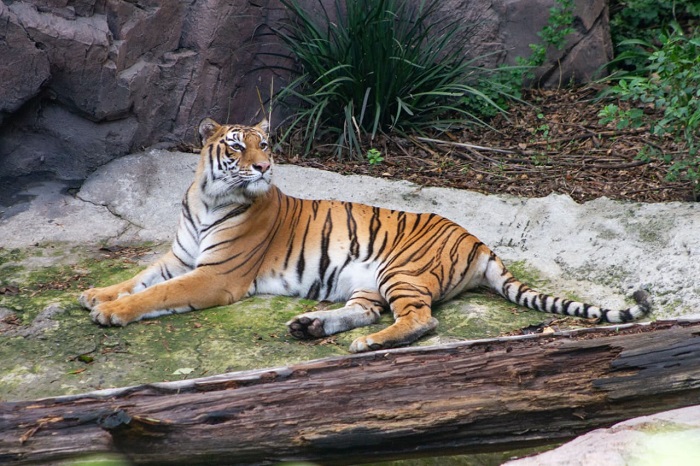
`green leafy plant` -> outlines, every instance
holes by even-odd
[[[599,123],[602,125],[607,125],[614,122],[616,127],[619,130],[630,128],[638,128],[644,125],[644,114],[643,110],[636,108],[622,110],[617,104],[608,104],[601,109],[598,114],[600,118]]]
[[[543,121],[540,125],[535,128],[535,133],[540,135],[542,138],[547,139],[549,138],[549,134],[551,129],[550,125],[546,122],[545,117],[543,113],[538,113],[537,116],[538,120]]]
[[[528,45],[532,51],[530,57],[517,57],[516,62],[520,68],[511,69],[510,74],[505,76],[510,76],[510,81],[505,85],[508,87],[521,87],[525,78],[530,79],[534,78],[533,70],[546,62],[548,48],[553,47],[561,51],[566,44],[566,37],[574,31],[573,27],[574,21],[574,0],[555,0],[555,5],[550,8],[548,22],[538,34],[543,42]]]
[[[535,44],[528,44],[533,53],[528,57],[516,57],[516,66],[503,66],[498,68],[498,72],[482,83],[480,89],[486,90],[492,87],[503,92],[485,92],[493,98],[501,107],[506,108],[511,99],[520,99],[524,81],[534,79],[533,70],[546,62],[548,47],[553,47],[560,51],[566,44],[567,36],[574,31],[574,0],[555,0],[555,4],[550,8],[548,22],[538,34],[542,42]],[[483,115],[489,115],[489,109],[485,109]]]
[[[550,8],[548,22],[538,34],[542,42],[535,44],[528,44],[533,53],[528,57],[516,57],[516,66],[499,68],[500,73],[484,84],[486,86],[498,86],[508,91],[503,94],[520,98],[522,86],[525,80],[531,80],[535,77],[533,70],[546,62],[548,48],[553,47],[560,51],[566,44],[567,36],[574,31],[574,0],[555,0],[555,4]],[[497,101],[501,106],[507,106],[508,101]]]
[[[599,114],[602,120],[608,122],[616,121],[618,128],[648,124],[652,135],[660,137],[673,137],[686,149],[677,154],[659,154],[658,158],[670,163],[669,179],[689,179],[697,182],[700,178],[700,142],[697,137],[700,130],[700,31],[696,30],[692,35],[685,35],[679,27],[674,27],[667,33],[661,34],[658,39],[659,45],[652,42],[637,40],[633,41],[646,56],[643,66],[631,73],[619,75],[612,80],[614,84],[602,95],[632,102],[638,106],[649,108],[651,112],[648,116],[638,107],[623,112],[614,105],[608,105]],[[643,156],[654,155],[654,151],[647,149]]]
[[[502,104],[509,88],[501,85],[492,77],[504,71],[485,69],[477,65],[478,58],[467,58],[464,46],[469,35],[457,21],[446,21],[436,16],[438,1],[420,2],[407,2],[399,0],[366,0],[348,1],[336,0],[333,12],[326,11],[320,0],[317,13],[307,11],[295,0],[281,0],[291,15],[288,25],[277,32],[298,63],[300,75],[277,96],[291,111],[282,140],[296,133],[304,140],[307,153],[315,141],[333,139],[338,157],[348,154],[358,157],[363,156],[362,144],[366,138],[373,139],[380,133],[398,132],[402,134],[432,130],[442,131],[455,126],[471,124],[484,124],[484,116],[503,111]]]
[[[371,165],[377,165],[384,161],[384,157],[383,157],[381,152],[375,148],[372,148],[367,151],[366,157],[367,156],[368,163]]]
[[[545,63],[547,55],[547,48],[550,46],[560,50],[566,45],[566,37],[574,31],[573,27],[574,17],[574,0],[556,0],[555,5],[550,8],[550,14],[547,25],[537,34],[543,41],[538,44],[530,44],[530,47],[533,52],[531,56],[522,63],[529,66],[535,67],[540,66]]]
[[[647,43],[654,43],[659,45],[658,39],[662,33],[670,28],[674,24],[684,24],[691,29],[700,19],[700,3],[696,0],[610,0],[610,26],[617,59],[614,65],[628,70],[643,69],[646,59],[646,55],[642,47]]]

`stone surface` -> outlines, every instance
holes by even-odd
[[[204,116],[211,115],[223,120],[249,121],[256,118],[260,108],[255,87],[268,94],[271,71],[252,70],[261,65],[259,50],[276,51],[265,34],[265,25],[275,21],[281,12],[279,3],[271,0],[260,2],[212,0],[159,2],[150,0],[94,0],[50,2],[39,0],[2,2],[0,9],[0,37],[7,37],[0,45],[0,122],[0,178],[39,172],[49,172],[61,179],[83,179],[106,161],[140,148],[162,142],[172,144],[195,141],[193,129]]]
[[[207,115],[223,122],[256,122],[261,116],[258,91],[267,99],[272,78],[279,89],[290,78],[281,71],[265,69],[265,65],[291,65],[278,55],[285,53],[270,29],[278,27],[285,13],[279,0],[207,0],[158,2],[154,0],[3,0],[0,7],[0,178],[40,173],[65,180],[82,179],[109,160],[157,144],[194,143],[195,127]],[[440,14],[450,20],[460,20],[465,35],[471,37],[470,55],[490,54],[481,61],[486,65],[513,64],[517,56],[530,56],[529,44],[541,41],[537,34],[546,23],[553,0],[448,0],[440,3]],[[552,86],[591,79],[598,68],[611,58],[605,1],[577,2],[577,28],[564,51],[550,50],[551,62],[539,71],[538,85]],[[317,0],[302,0],[304,4],[315,5]],[[334,0],[321,0],[330,5]]]
[[[11,206],[0,206],[0,248],[26,248],[40,243],[63,242],[88,243],[97,243],[120,235],[129,228],[129,222],[112,215],[106,207],[79,200],[65,193],[65,184],[53,181],[31,183],[22,190],[21,201]]]
[[[594,465],[599,466],[657,466],[661,465],[676,466],[696,466],[700,457],[700,405],[642,417],[619,423],[607,429],[599,429],[579,437],[554,450],[531,457],[508,462],[504,466],[553,466],[557,465],[584,466]]]
[[[4,3],[0,3],[0,73],[0,116],[0,126],[6,117],[16,111],[26,102],[36,96],[49,77],[49,60],[45,52],[38,48],[19,23],[18,18]]]

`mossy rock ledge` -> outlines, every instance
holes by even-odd
[[[154,150],[117,159],[91,175],[77,193],[68,192],[55,182],[25,186],[23,202],[0,209],[0,364],[0,401],[10,401],[86,392],[97,389],[206,376],[232,371],[278,366],[312,359],[348,354],[348,345],[357,337],[391,324],[388,313],[378,324],[321,340],[299,341],[288,336],[284,322],[299,313],[332,304],[275,296],[257,296],[229,306],[136,322],[124,328],[106,328],[93,324],[76,300],[81,291],[91,286],[104,286],[127,278],[165,252],[176,226],[181,196],[192,179],[197,155]],[[633,289],[646,286],[657,300],[652,318],[680,316],[700,308],[700,292],[695,278],[700,275],[700,210],[696,204],[630,204],[601,199],[580,205],[560,194],[538,199],[524,199],[439,188],[422,188],[407,182],[360,176],[344,176],[319,170],[289,166],[275,167],[275,182],[288,194],[310,198],[334,198],[412,211],[437,212],[465,226],[500,255],[516,275],[541,291],[611,307],[628,306]],[[555,330],[587,325],[576,318],[549,322],[552,316],[521,309],[486,291],[475,291],[433,309],[440,324],[437,330],[414,344],[431,345],[509,334],[547,322]]]

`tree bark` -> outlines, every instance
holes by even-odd
[[[700,403],[700,320],[686,320],[590,329],[555,334],[497,338],[432,347],[414,347],[312,361],[279,368],[234,373],[186,381],[144,385],[27,402],[0,403],[0,463],[46,463],[88,452],[121,452],[136,463],[201,464],[262,464],[288,460],[318,461],[327,464],[344,464],[411,456],[497,451],[562,441],[592,429],[642,415]]]

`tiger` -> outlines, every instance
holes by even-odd
[[[121,284],[85,290],[79,297],[80,304],[89,310],[92,321],[103,326],[123,326],[141,319],[232,304],[252,295],[265,294],[305,297],[314,300],[345,302],[345,306],[332,310],[318,310],[301,313],[286,323],[288,334],[297,339],[321,338],[377,323],[382,312],[391,310],[394,323],[372,334],[360,336],[351,343],[348,351],[356,353],[409,345],[439,326],[431,307],[475,288],[488,288],[512,303],[538,311],[614,323],[628,322],[646,316],[653,306],[650,294],[641,288],[632,295],[636,304],[624,310],[613,310],[541,293],[515,278],[496,254],[461,225],[434,213],[411,213],[338,200],[305,200],[286,195],[272,182],[273,160],[269,141],[269,124],[265,119],[254,126],[220,124],[208,117],[197,126],[202,146],[194,179],[183,197],[178,228],[169,251],[149,267]]]

